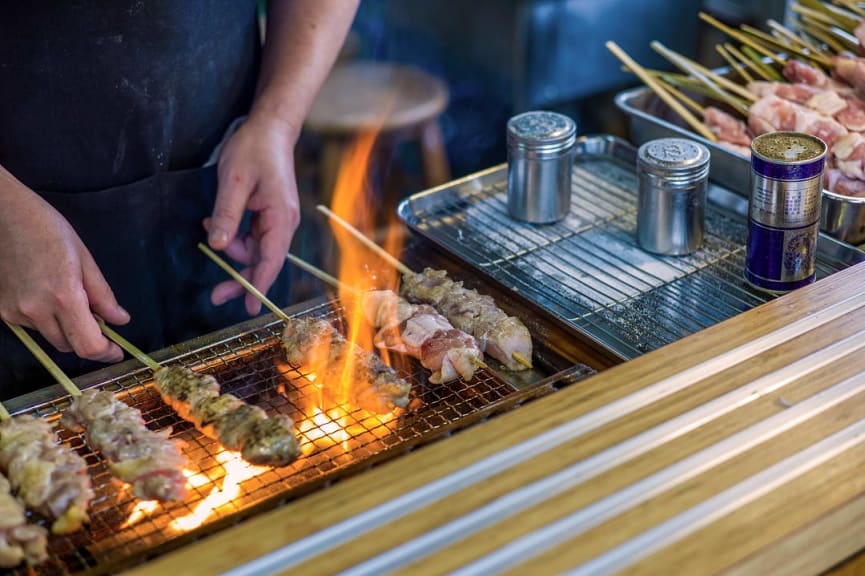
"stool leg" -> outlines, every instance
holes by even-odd
[[[435,186],[447,182],[452,178],[441,129],[437,120],[432,120],[420,128],[420,147],[425,179],[428,186]]]

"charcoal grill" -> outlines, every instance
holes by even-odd
[[[201,434],[166,406],[152,386],[151,372],[132,361],[78,379],[82,389],[94,386],[114,392],[123,400],[141,410],[150,428],[173,427],[175,437],[182,439],[197,482],[184,502],[164,504],[130,524],[127,520],[140,502],[124,487],[113,480],[103,460],[89,448],[83,436],[60,429],[57,421],[71,399],[56,387],[10,401],[7,405],[14,414],[30,413],[54,422],[65,441],[87,459],[96,495],[92,503],[90,526],[76,534],[50,537],[50,560],[35,568],[36,574],[110,573],[155,556],[256,513],[275,506],[425,443],[593,374],[596,370],[580,363],[562,372],[542,360],[555,355],[539,347],[540,364],[530,385],[525,379],[509,381],[490,369],[481,369],[471,381],[438,386],[427,383],[428,372],[413,361],[400,371],[413,385],[410,406],[391,420],[378,419],[360,411],[347,412],[344,423],[345,434],[336,431],[327,420],[317,423],[306,416],[320,392],[306,376],[286,363],[279,342],[283,324],[270,315],[184,345],[187,351],[167,350],[153,354],[158,360],[178,363],[217,376],[224,390],[272,413],[285,413],[295,421],[304,454],[289,467],[271,468],[241,483],[238,497],[213,512],[199,527],[186,530],[172,525],[193,512],[223,482],[227,469],[218,459],[222,446]],[[342,311],[335,301],[322,299],[288,313],[326,318],[341,327]],[[565,359],[558,359],[561,366],[574,363]],[[23,568],[16,573],[32,574]]]

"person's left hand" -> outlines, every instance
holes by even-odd
[[[281,119],[253,113],[228,140],[220,155],[218,166],[218,189],[212,216],[204,221],[209,245],[216,250],[224,250],[227,255],[244,266],[241,274],[263,293],[268,291],[282,267],[293,236],[299,224],[300,212],[293,157],[298,131]],[[243,294],[246,290],[233,279],[217,284],[210,295],[213,305],[220,305]],[[245,304],[250,315],[257,315],[262,305],[253,295],[247,294]],[[238,235],[238,227],[246,210],[253,212],[248,234]]]

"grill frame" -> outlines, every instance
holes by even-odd
[[[540,226],[515,221],[508,216],[506,165],[497,166],[445,185],[413,195],[400,203],[397,214],[413,231],[450,252],[466,266],[526,298],[553,316],[560,317],[573,329],[592,338],[624,359],[631,359],[727,319],[776,297],[749,287],[743,277],[747,223],[747,200],[717,186],[710,186],[704,246],[689,256],[655,256],[642,251],[636,244],[637,177],[634,168],[636,149],[628,143],[610,135],[580,137],[574,169],[571,212],[563,222]],[[865,253],[821,234],[818,246],[818,279],[864,259]]]
[[[301,457],[305,466],[292,473],[297,464],[281,469],[272,469],[240,486],[244,500],[238,509],[223,509],[199,528],[184,532],[165,533],[171,520],[187,514],[220,482],[225,468],[212,459],[220,447],[180,419],[161,400],[152,386],[150,371],[133,360],[75,379],[81,389],[95,387],[112,390],[142,411],[149,426],[159,428],[178,423],[172,436],[185,439],[192,469],[198,471],[202,461],[214,482],[196,490],[185,502],[165,505],[155,517],[118,531],[118,526],[137,501],[131,494],[118,492],[103,460],[88,448],[84,437],[59,428],[59,414],[72,400],[57,385],[7,402],[12,414],[32,413],[52,421],[66,443],[86,457],[97,496],[93,501],[91,525],[74,535],[50,538],[51,560],[32,571],[20,569],[21,574],[111,573],[177,548],[190,541],[277,506],[408,451],[517,406],[595,373],[594,369],[580,364],[559,372],[556,367],[570,363],[568,359],[556,358],[553,364],[542,361],[553,353],[541,349],[539,368],[508,381],[485,369],[469,383],[458,382],[446,387],[427,385],[427,372],[414,360],[408,361],[408,372],[402,371],[413,383],[412,403],[402,417],[388,424],[390,433],[379,439],[369,429],[360,435],[370,438],[347,454],[337,444]],[[197,370],[215,374],[226,392],[234,393],[272,413],[278,411],[292,415],[299,430],[298,401],[279,394],[273,385],[287,371],[298,380],[303,375],[279,358],[282,354],[278,342],[283,322],[269,315],[153,354],[160,361],[177,362]],[[339,326],[342,312],[336,301],[325,298],[288,309],[291,316],[313,315],[326,318]],[[307,391],[314,386],[305,380]],[[307,464],[315,460],[314,469]]]

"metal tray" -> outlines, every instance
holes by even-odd
[[[696,253],[681,257],[666,257],[649,254],[638,247],[634,238],[636,209],[635,147],[613,136],[601,135],[578,138],[570,213],[566,219],[553,225],[532,225],[509,218],[506,205],[506,165],[501,165],[407,198],[398,205],[398,215],[411,229],[446,249],[475,270],[496,280],[628,360],[761,304],[773,296],[752,289],[743,279],[747,201],[716,185],[710,185],[704,246]],[[818,278],[865,259],[865,253],[821,234],[818,244]]]
[[[711,153],[710,179],[727,188],[747,198],[749,194],[750,162],[749,158],[710,141],[683,126],[675,113],[646,87],[638,87],[619,93],[615,99],[616,105],[628,115],[630,124],[630,138],[638,145],[653,139],[674,136],[686,137],[700,142],[709,148]],[[821,215],[821,230],[831,236],[845,242],[865,245],[865,197],[851,197],[824,190]],[[725,68],[718,73],[726,73]]]

